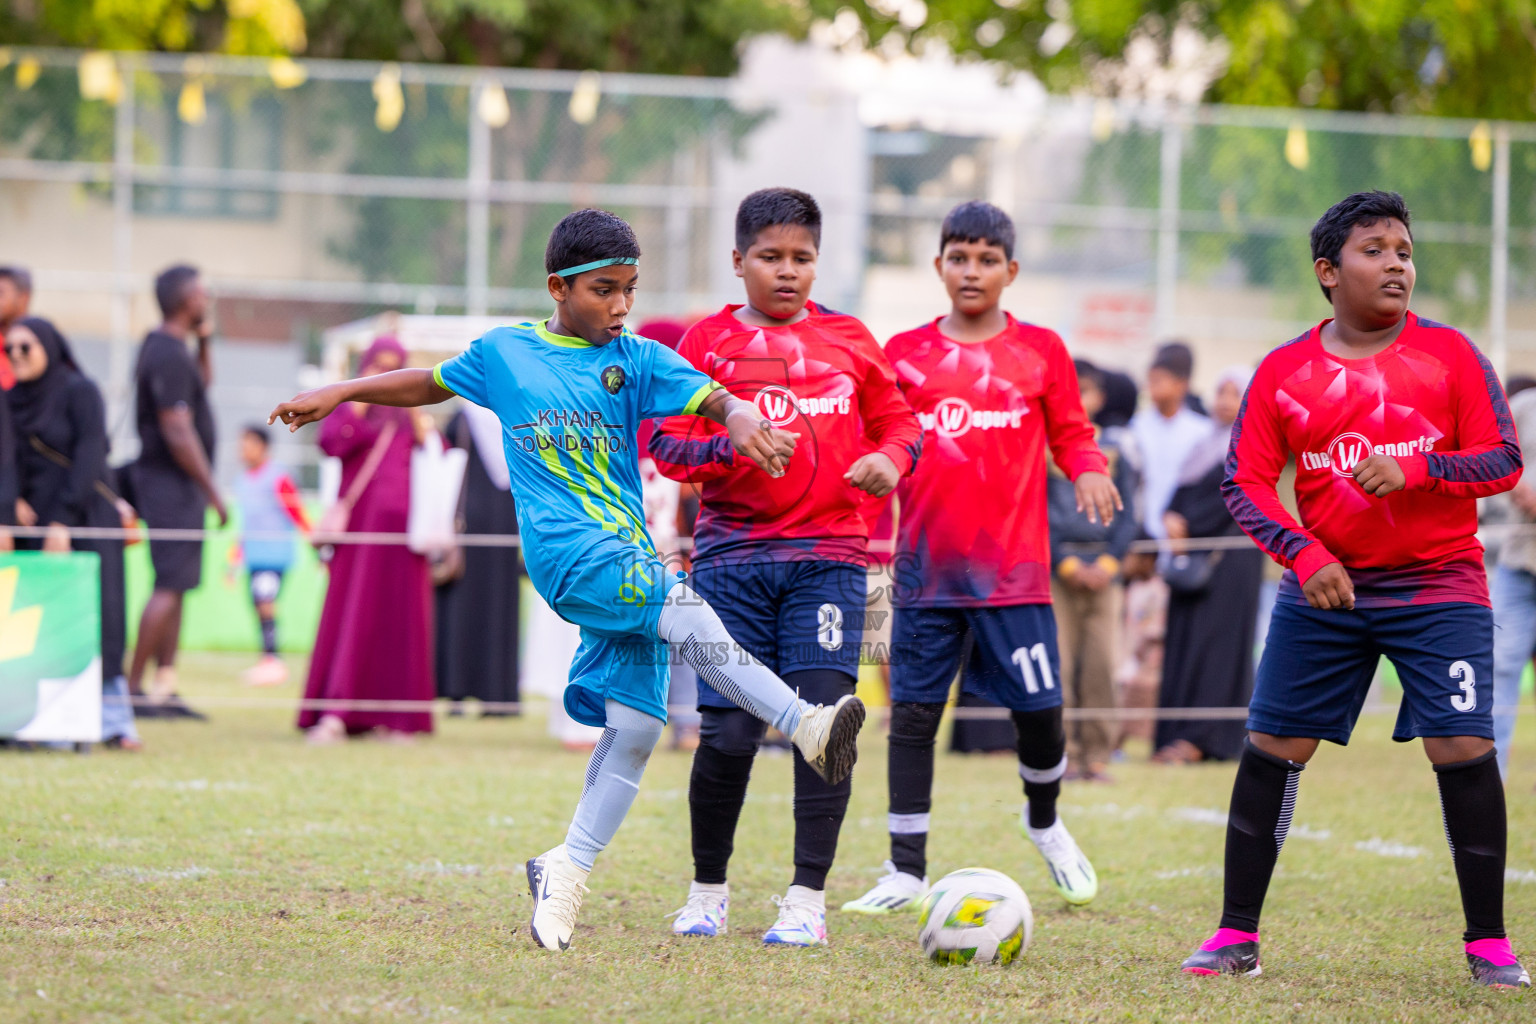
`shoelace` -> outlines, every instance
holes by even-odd
[[[701,917],[708,917],[712,910],[717,919],[721,914],[725,898],[724,894],[707,892],[691,892],[683,907],[663,916],[670,918],[691,915]]]
[[[585,885],[578,882],[569,882],[556,878],[557,885],[551,888],[544,900],[551,905],[551,910],[564,919],[574,924],[579,912],[584,894],[590,891]]]
[[[1047,859],[1054,863],[1065,862],[1072,867],[1077,867],[1079,858],[1075,846],[1070,837],[1065,831],[1054,827],[1035,840],[1037,846]]]
[[[793,900],[774,894],[771,898],[773,903],[779,908],[779,921],[774,925],[775,930],[786,924],[792,927],[816,935],[817,915],[822,912],[813,905]]]

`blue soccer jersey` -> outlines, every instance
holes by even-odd
[[[549,332],[546,321],[495,328],[433,371],[440,386],[495,412],[500,420],[529,577],[546,601],[595,547],[608,547],[615,536],[654,558],[655,548],[646,529],[636,447],[637,428],[644,419],[694,412],[718,385],[663,345],[627,332],[605,346]]]
[[[603,347],[581,339],[551,334],[546,321],[496,328],[433,371],[439,385],[496,413],[500,420],[529,577],[540,594],[561,617],[581,627],[581,638],[563,698],[567,713],[585,725],[604,726],[606,701],[613,700],[665,720],[668,680],[667,645],[655,634],[666,594],[681,576],[659,561],[645,525],[636,443],[638,425],[647,419],[694,412],[718,385],[668,348],[627,332]]]

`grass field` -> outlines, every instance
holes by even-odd
[[[1367,718],[1350,750],[1325,749],[1305,774],[1294,827],[1270,897],[1263,978],[1190,979],[1176,972],[1177,962],[1212,929],[1218,909],[1223,828],[1231,767],[1169,769],[1121,764],[1115,786],[1068,786],[1062,812],[1100,871],[1102,894],[1088,910],[1069,910],[1047,890],[1041,863],[1017,835],[1018,783],[1009,759],[941,757],[931,851],[937,873],[976,863],[1013,874],[1035,900],[1035,943],[1011,969],[933,967],[915,949],[915,916],[859,920],[833,912],[827,950],[764,949],[758,939],[789,876],[789,762],[763,759],[741,825],[733,871],[732,934],[717,940],[674,940],[664,915],[681,904],[688,877],[687,755],[658,750],[630,819],[598,866],[572,951],[561,957],[539,951],[527,936],[523,860],[559,842],[580,787],[584,757],[559,750],[537,715],[518,721],[441,719],[437,737],[405,748],[366,740],[340,748],[306,748],[285,711],[220,709],[211,724],[147,722],[143,754],[0,754],[0,1021],[728,1021],[1482,1021],[1531,1019],[1536,997],[1474,988],[1460,956],[1460,913],[1431,774],[1420,750],[1389,743],[1390,718]],[[886,852],[883,738],[869,728],[828,904],[850,899],[875,879]],[[1518,948],[1536,952],[1535,730],[1525,729],[1511,787],[1509,918]],[[183,673],[189,695],[236,695],[239,661],[205,655],[188,659]]]

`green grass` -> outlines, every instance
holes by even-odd
[[[674,940],[663,915],[680,905],[688,876],[687,755],[658,750],[631,817],[599,864],[572,952],[560,957],[535,949],[527,935],[523,860],[559,841],[580,788],[584,759],[547,739],[539,715],[520,721],[443,720],[437,737],[408,748],[361,740],[342,748],[306,748],[285,711],[223,708],[211,724],[147,722],[143,754],[0,754],[0,1021],[786,1021],[1481,1021],[1530,1019],[1533,997],[1475,989],[1460,958],[1460,913],[1430,770],[1419,749],[1389,743],[1390,718],[1366,718],[1352,749],[1325,748],[1308,771],[1267,914],[1263,978],[1187,979],[1175,966],[1215,925],[1229,766],[1165,769],[1122,764],[1115,786],[1067,788],[1063,814],[1099,868],[1103,893],[1088,910],[1069,910],[1048,891],[1041,863],[1017,835],[1018,781],[1008,758],[940,758],[931,854],[938,873],[976,863],[1016,876],[1035,902],[1035,942],[1013,968],[937,968],[919,956],[914,915],[876,920],[831,914],[828,950],[765,949],[758,941],[790,872],[789,761],[764,757],[741,823],[733,869],[732,934],[717,940]],[[829,896],[835,905],[874,881],[886,852],[883,738],[870,728]],[[1525,757],[1512,778],[1509,920],[1526,951],[1536,950],[1534,756]],[[182,673],[189,695],[238,695],[236,659],[189,657]],[[1536,734],[1523,729],[1519,748],[1536,751]]]

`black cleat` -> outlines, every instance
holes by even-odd
[[[1227,974],[1257,976],[1262,973],[1259,957],[1259,941],[1237,941],[1209,950],[1203,945],[1182,963],[1181,970],[1185,973],[1199,975],[1214,975]]]
[[[1501,964],[1472,952],[1467,952],[1466,956],[1473,981],[1480,985],[1497,988],[1525,988],[1531,986],[1530,975],[1510,951],[1509,956],[1510,962]]]

